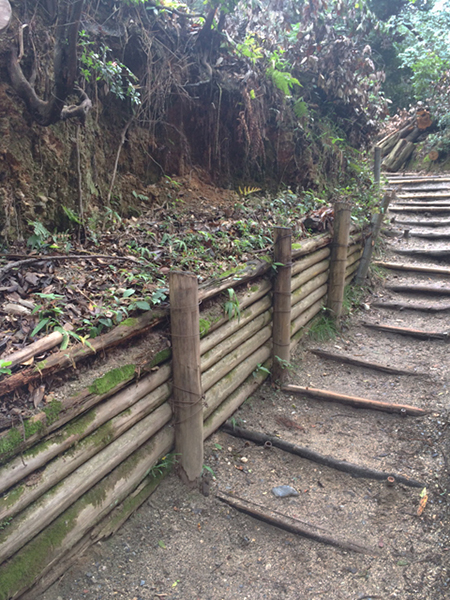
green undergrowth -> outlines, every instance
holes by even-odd
[[[331,317],[326,314],[323,314],[313,322],[310,327],[308,332],[308,336],[313,340],[318,342],[322,342],[335,339],[337,334],[337,327],[335,321]]]

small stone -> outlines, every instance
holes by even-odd
[[[32,311],[25,307],[18,304],[15,304],[9,303],[4,306],[5,313],[6,312],[10,314],[22,315],[26,315],[32,313],[30,312]]]
[[[241,457],[240,461],[243,463],[247,463],[248,462],[248,458],[246,457]]]
[[[277,497],[281,497],[298,496],[299,494],[295,489],[290,486],[286,485],[281,485],[283,486],[277,486],[272,489],[272,493]]]

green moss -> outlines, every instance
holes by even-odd
[[[137,318],[134,318],[130,317],[121,322],[119,326],[122,326],[131,327],[135,326],[138,322]]]
[[[18,429],[14,427],[9,430],[7,434],[0,439],[0,458],[1,462],[4,462],[4,459],[8,458],[23,441],[23,435]]]
[[[256,285],[251,286],[250,290],[251,292],[255,292],[259,290],[259,286],[255,284]]]
[[[170,358],[172,354],[172,352],[170,348],[166,348],[155,355],[151,361],[148,368],[152,368],[164,362]]]
[[[48,361],[44,360],[36,364],[33,370],[35,372],[39,372],[39,373],[43,370],[44,370],[47,364],[47,362]]]
[[[111,421],[108,421],[91,434],[89,435],[80,442],[79,441],[79,446],[91,446],[93,445],[99,448],[103,448],[111,442],[114,437],[114,432],[113,427]]]
[[[201,338],[205,337],[208,333],[211,327],[211,323],[208,319],[200,318],[199,323],[200,334],[200,338]]]
[[[27,439],[34,435],[40,433],[44,428],[44,424],[41,422],[43,421],[30,419],[26,421],[25,420],[24,425],[25,439]]]
[[[231,268],[220,275],[220,279],[222,279],[231,275],[236,275],[236,274],[245,270],[245,265],[239,265],[239,266]]]
[[[53,439],[55,440],[46,440],[39,443],[24,451],[23,453],[24,459],[34,457],[43,452],[53,443],[57,443],[57,439]]]
[[[96,408],[91,410],[77,419],[69,423],[61,432],[60,436],[58,438],[66,439],[74,435],[81,435],[85,432],[88,427],[94,420],[96,416]]]
[[[302,248],[302,244],[300,243],[293,243],[292,246],[292,250],[298,250]]]
[[[0,498],[0,511],[1,511],[14,505],[18,501],[25,489],[23,485],[18,485]]]
[[[62,402],[56,400],[52,400],[43,410],[46,416],[46,425],[49,426],[53,424],[58,418],[61,411],[63,407]]]
[[[94,381],[90,387],[88,388],[90,393],[100,395],[105,394],[115,387],[120,383],[133,379],[135,370],[135,365],[130,364],[110,371],[103,376]]]

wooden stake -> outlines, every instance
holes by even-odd
[[[327,307],[329,311],[334,319],[339,319],[342,313],[342,305],[344,296],[345,278],[345,272],[347,261],[347,252],[349,240],[350,222],[351,210],[349,204],[342,202],[336,202],[334,209],[334,232],[330,263],[330,270],[328,286],[328,294]]]
[[[381,185],[380,184],[380,180],[381,158],[381,147],[379,146],[375,146],[374,151],[374,181],[377,186]]]
[[[175,417],[175,450],[178,455],[181,475],[187,482],[192,482],[200,477],[203,464],[203,438],[202,393],[200,359],[199,312],[197,278],[194,274],[183,272],[170,272],[170,300],[173,370],[173,405]]]
[[[273,348],[272,381],[278,381],[281,383],[285,381],[287,373],[286,366],[289,362],[290,358],[290,333],[291,311],[291,262],[292,258],[291,247],[292,232],[290,228],[280,227],[274,227],[274,262],[277,268],[273,291]]]
[[[371,233],[366,240],[361,260],[355,280],[356,285],[362,285],[367,275],[369,268],[375,243],[379,233],[384,217],[385,216],[390,202],[393,196],[392,192],[386,192],[383,198],[379,213],[375,213],[372,217],[371,222]]]
[[[365,408],[387,412],[391,413],[408,414],[412,416],[425,416],[429,411],[407,405],[403,405],[383,402],[356,397],[320,389],[305,387],[294,385],[284,385],[281,390],[288,392],[301,394],[322,400],[338,402],[360,408]]]

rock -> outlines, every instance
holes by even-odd
[[[11,314],[20,315],[26,315],[31,314],[31,310],[25,307],[18,304],[15,304],[9,303],[4,306],[4,309],[7,313]]]
[[[298,496],[299,494],[295,489],[290,486],[286,485],[281,485],[283,486],[277,486],[272,489],[272,493],[277,497],[281,497]]]

